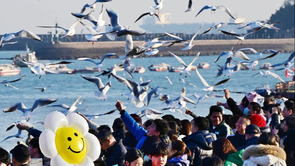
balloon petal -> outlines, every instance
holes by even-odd
[[[52,166],[73,166],[73,164],[70,164],[63,160],[60,155],[56,155],[55,157],[51,159],[50,164]]]
[[[56,133],[56,130],[61,127],[65,127],[68,126],[67,117],[66,119],[65,115],[57,111],[55,111],[50,113],[46,116],[46,117],[44,121],[44,128],[47,129],[52,130],[53,133]]]
[[[98,138],[92,134],[88,133],[87,132],[84,136],[86,144],[87,152],[86,151],[86,156],[90,158],[93,162],[94,161],[99,157],[101,152],[101,148]]]
[[[83,161],[79,164],[76,166],[94,166],[94,163],[89,157],[85,157]]]
[[[49,158],[51,158],[57,155],[58,154],[57,151],[55,144],[55,132],[54,134],[51,130],[45,129],[41,134],[39,138],[39,144],[41,151],[44,155],[45,156]]]
[[[81,116],[76,113],[70,113],[65,117],[68,119],[69,127],[73,127],[74,128],[80,132],[84,135],[87,133],[88,133],[89,127],[87,121]]]

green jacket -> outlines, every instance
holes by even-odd
[[[228,154],[224,163],[224,166],[242,166],[243,164],[242,155],[244,151],[244,148],[243,150],[237,151],[238,152]]]

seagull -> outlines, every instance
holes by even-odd
[[[86,3],[81,10],[80,13],[84,13],[84,11],[88,8],[92,9],[92,11],[96,8],[96,4],[95,3],[91,4]]]
[[[280,63],[275,64],[270,67],[275,67],[283,65],[288,65],[286,64],[294,62],[295,55],[295,51],[293,52],[292,52],[288,59]]]
[[[240,70],[242,65],[239,63],[237,63],[237,64],[233,66],[231,65],[232,57],[228,57],[226,61],[224,66],[216,65],[219,67],[218,72],[216,76],[217,77],[222,76],[220,75],[225,75],[229,76],[233,74],[235,72],[236,72]]]
[[[57,73],[55,74],[59,73],[58,71],[49,67],[51,65],[49,64],[45,65],[45,64],[38,62],[30,62],[24,61],[20,59],[20,61],[21,61],[27,65],[31,70],[33,73],[39,76],[40,79],[42,75],[46,75],[46,73]],[[53,63],[56,64],[64,64],[63,61],[60,63]]]
[[[269,76],[271,76],[277,79],[281,82],[285,83],[285,82],[280,76],[275,73],[272,72],[268,70],[266,71],[261,71],[254,75],[253,76],[257,75],[258,74],[259,74],[266,77]]]
[[[191,50],[194,45],[193,46],[193,42],[195,38],[202,28],[204,24],[202,24],[197,32],[196,32],[188,43],[186,43],[188,42],[184,43],[186,47],[182,48],[182,50]]]
[[[35,89],[37,89],[41,91],[42,92],[46,91],[47,89],[48,88],[52,86],[46,86],[44,87],[35,87]]]
[[[6,45],[9,45],[19,43],[17,41],[13,42],[7,42],[3,43],[4,37],[1,37],[0,42],[0,48],[2,48]]]
[[[227,57],[225,58],[232,57],[238,57],[249,61],[250,59],[248,57],[243,51],[249,51],[253,53],[257,53],[257,51],[255,49],[251,48],[242,48],[236,51],[233,51],[233,47],[230,51],[224,51],[215,59],[214,63],[216,63],[220,58],[221,57]]]
[[[74,102],[71,106],[69,106],[65,104],[53,105],[47,107],[59,107],[64,109],[66,110],[59,111],[66,115],[75,111],[76,109],[77,111],[77,107],[76,105],[79,101],[81,97],[80,95]]]
[[[33,39],[33,40],[42,41],[42,39],[37,35],[30,31],[26,30],[21,30],[15,33],[7,33],[3,35],[4,39],[3,37],[3,41],[9,41],[15,38],[20,38],[18,37]]]
[[[251,34],[259,30],[260,29],[256,29],[256,30],[250,32],[244,35],[240,35],[235,33],[229,32],[222,30],[219,31],[223,33],[223,34],[230,35],[234,36],[241,41],[243,41],[247,35],[248,36],[250,34]]]
[[[35,110],[40,107],[51,104],[52,103],[57,101],[57,99],[52,99],[47,98],[43,99],[40,99],[36,100],[31,108],[27,108],[24,104],[25,103],[19,102],[21,103],[17,103],[11,106],[4,109],[3,112],[5,113],[9,112],[13,112],[17,110],[21,110],[19,111],[23,112],[23,113],[22,117],[23,115],[26,119],[30,119],[30,114]]]
[[[99,77],[90,77],[82,75],[81,76],[81,77],[88,81],[89,81],[95,84],[97,87],[99,91],[96,94],[99,100],[100,99],[105,100],[107,98],[106,94],[110,88],[112,84],[111,85],[111,81],[109,82],[105,85],[104,85]]]
[[[147,98],[147,104],[146,105],[148,106],[150,102],[152,95],[158,95],[156,94],[164,89],[167,89],[165,87],[161,87],[157,86],[158,87],[154,88],[148,93]]]
[[[96,69],[100,69],[105,58],[106,58],[116,55],[116,53],[108,53],[104,55],[102,59],[98,62],[96,62],[92,59],[88,58],[78,58],[77,60],[89,61],[90,62],[94,63],[96,65],[95,68]]]
[[[198,52],[194,59],[187,65],[181,58],[169,51],[168,52],[176,58],[184,67],[184,69],[182,69],[180,74],[182,74],[184,71],[186,74],[185,78],[186,76],[187,78],[187,74],[191,74],[188,72],[191,71],[192,67],[192,64],[196,61],[200,54],[200,52]]]
[[[194,10],[192,7],[192,0],[189,0],[188,5],[187,11],[186,9],[185,12],[188,12]]]
[[[105,113],[95,114],[91,115],[87,114],[82,114],[90,120],[95,119],[97,119],[99,117],[106,115],[109,115],[117,111],[117,109],[114,109]],[[80,112],[79,114],[81,114]]]
[[[149,119],[155,119],[161,114],[163,114],[163,112],[155,109],[149,108],[147,108],[145,109],[137,112],[135,113],[141,117],[144,117],[145,116]]]
[[[198,76],[205,87],[207,87],[207,89],[204,89],[202,90],[207,91],[212,92],[215,87],[219,85],[223,84],[230,80],[230,78],[225,79],[221,81],[220,81],[212,86],[209,85],[199,72],[197,68],[196,70],[195,70]]]
[[[155,12],[159,14],[160,11],[163,7],[163,1],[165,0],[154,0],[155,6],[151,7],[154,8]]]
[[[15,89],[19,89],[18,88],[10,84],[11,83],[13,83],[21,80],[26,76],[23,76],[19,78],[14,80],[8,81],[10,80],[4,80],[0,81],[0,84],[2,84],[7,87],[11,87]]]
[[[160,22],[161,22],[160,18],[158,14],[153,12],[148,12],[144,13],[138,17],[134,23],[135,23],[143,17],[147,15],[154,16],[156,16]]]
[[[11,135],[3,139],[0,143],[1,143],[7,140],[8,139],[15,137],[17,138],[21,138],[21,139],[24,137],[21,137],[22,131],[23,130],[18,129],[18,130],[17,134]]]
[[[79,23],[91,13],[91,12],[89,13],[83,17],[79,19],[71,25],[69,29],[67,29],[63,27],[57,25],[55,26],[38,26],[36,27],[45,28],[58,28],[63,30],[67,33],[63,36],[62,35],[62,39],[64,37],[71,37],[75,35],[76,31],[75,29],[78,24]]]
[[[218,6],[210,6],[206,5],[196,14],[195,18],[196,17],[203,11],[209,9],[212,11],[216,11],[217,9],[221,9],[226,12],[229,16],[235,20],[236,18],[233,16],[228,8],[222,5]]]

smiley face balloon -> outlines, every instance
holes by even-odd
[[[51,158],[51,166],[60,165],[90,165],[94,165],[93,162],[99,157],[100,153],[100,144],[97,138],[93,135],[88,132],[88,125],[85,119],[79,115],[75,113],[71,113],[66,116],[59,112],[55,111],[47,115],[45,119],[44,124],[45,130],[41,134],[39,140],[40,148],[43,153],[46,157]]]

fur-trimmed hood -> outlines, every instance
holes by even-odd
[[[286,159],[286,155],[285,151],[281,148],[276,146],[270,145],[264,145],[261,144],[257,145],[253,145],[246,148],[242,156],[244,161],[244,165],[251,165],[255,164],[264,165],[286,165],[285,161]]]

